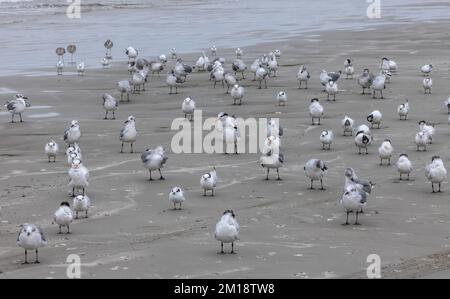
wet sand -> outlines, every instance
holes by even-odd
[[[104,120],[101,95],[106,92],[119,96],[115,89],[115,82],[128,77],[125,63],[116,61],[110,70],[88,70],[84,79],[68,74],[58,77],[53,69],[38,71],[32,76],[0,77],[1,98],[8,99],[8,89],[19,91],[30,98],[34,107],[24,114],[25,124],[10,124],[10,115],[1,110],[0,189],[1,220],[0,225],[0,278],[66,278],[67,255],[78,254],[82,260],[82,278],[311,278],[364,277],[369,253],[379,254],[387,277],[448,277],[450,266],[446,257],[450,253],[449,216],[450,204],[448,183],[443,184],[443,193],[431,195],[431,187],[424,175],[424,167],[434,155],[441,155],[445,164],[450,165],[448,151],[450,143],[446,109],[442,103],[450,95],[448,50],[450,39],[442,24],[422,24],[382,28],[357,32],[342,31],[321,33],[274,44],[267,43],[244,49],[244,60],[249,66],[256,57],[275,48],[283,50],[279,75],[268,82],[268,89],[258,90],[249,73],[243,83],[247,93],[242,106],[233,106],[230,96],[220,87],[213,89],[207,73],[192,73],[177,95],[168,95],[164,75],[151,77],[145,93],[131,96],[131,103],[120,104],[116,120]],[[175,155],[170,152],[171,137],[176,133],[170,130],[172,120],[182,116],[181,103],[186,96],[192,96],[205,117],[212,117],[223,111],[242,117],[279,117],[286,134],[282,141],[286,166],[280,170],[283,181],[265,181],[265,170],[258,164],[259,154],[222,155],[192,154]],[[53,138],[65,149],[62,135],[72,118],[80,121],[83,133],[81,144],[84,163],[92,173],[88,193],[93,203],[89,219],[76,220],[71,227],[72,235],[57,235],[58,228],[50,222],[61,201],[69,200],[66,158],[62,152],[55,163],[48,163],[43,151],[44,144]],[[355,80],[338,80],[340,92],[335,102],[327,102],[318,79],[320,69],[335,70],[343,69],[343,62],[348,56],[353,59],[357,75],[366,67],[377,73],[380,59],[386,55],[398,63],[400,69],[387,86],[384,100],[363,96]],[[345,167],[354,167],[360,177],[370,178],[376,186],[358,226],[342,226],[346,216],[339,204]],[[376,108],[383,113],[382,128],[374,131],[375,141],[367,155],[358,155],[353,137],[341,137],[340,121],[346,113],[359,124],[366,123],[365,117]],[[40,251],[41,264],[22,266],[23,250],[16,246],[18,227],[23,222],[37,223],[44,228],[49,245]],[[237,254],[217,255],[220,247],[213,237],[214,226],[222,212],[229,207],[233,209],[241,226],[240,240],[236,245]],[[400,152],[407,152],[415,167],[409,182],[399,181],[395,166],[380,166],[377,150],[384,138],[391,138],[395,151],[394,161]],[[148,173],[141,165],[139,152],[162,144],[167,148],[169,159],[163,172],[167,180],[148,182]],[[325,179],[326,191],[308,190],[309,182],[302,171],[306,161],[314,157],[328,161],[329,172]],[[120,144],[118,137],[123,121],[130,115],[136,116],[139,135],[134,154],[119,154]],[[416,152],[414,140],[418,122],[423,119],[436,124],[436,139],[427,152]],[[217,169],[219,181],[215,197],[203,197],[198,180],[213,164]],[[308,111],[309,100],[318,96],[325,108],[325,118],[320,126],[312,126]],[[168,201],[168,192],[174,186],[184,186],[187,198],[182,210],[174,211]],[[426,62],[434,65],[432,95],[424,95],[420,68]],[[312,75],[308,90],[297,90],[296,75],[300,64],[307,64]],[[331,151],[322,151],[318,136],[323,129],[334,129],[335,139]],[[407,121],[399,121],[396,110],[406,97],[410,100],[411,110]],[[275,97],[281,89],[288,93],[287,107],[278,107]],[[423,258],[436,253],[441,257],[434,260],[441,267],[430,267]],[[228,69],[235,50],[219,50],[219,55],[227,58]],[[188,62],[196,60],[198,53],[181,55]]]

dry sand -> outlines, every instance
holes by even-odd
[[[446,109],[442,103],[450,95],[448,53],[450,38],[443,24],[422,24],[382,28],[357,32],[342,31],[319,33],[293,40],[244,49],[244,60],[250,65],[254,58],[275,48],[283,50],[279,76],[270,80],[268,89],[258,90],[256,82],[247,79],[242,83],[248,91],[242,106],[232,106],[232,101],[222,88],[213,89],[207,73],[192,73],[177,95],[169,95],[164,76],[151,76],[147,92],[132,96],[132,101],[121,105],[115,121],[103,120],[104,112],[101,106],[101,95],[105,92],[116,94],[115,82],[128,76],[125,62],[117,62],[108,70],[88,70],[83,80],[68,74],[58,78],[53,69],[26,76],[1,78],[0,85],[26,94],[35,106],[24,114],[25,124],[10,124],[8,114],[1,113],[0,186],[0,204],[3,208],[0,226],[0,278],[66,278],[67,255],[78,254],[82,257],[82,278],[309,278],[364,277],[367,256],[373,253],[380,254],[386,277],[449,277],[450,216],[449,184],[443,184],[443,193],[431,195],[431,187],[424,176],[424,167],[436,153],[450,166],[448,151],[450,143]],[[279,117],[286,133],[283,142],[286,165],[281,171],[282,181],[264,181],[265,171],[258,164],[259,154],[223,155],[190,154],[178,155],[170,154],[170,141],[175,132],[170,130],[172,119],[181,116],[181,101],[188,96],[193,97],[205,116],[215,116],[222,110],[241,117]],[[72,118],[80,121],[83,132],[81,145],[85,164],[91,171],[91,185],[87,192],[93,202],[90,219],[74,221],[71,235],[57,235],[58,228],[51,224],[53,214],[61,201],[70,200],[67,192],[68,170],[63,153],[59,155],[55,164],[48,164],[42,147],[52,137],[64,148],[62,134]],[[363,96],[355,80],[339,79],[340,92],[335,102],[326,102],[318,78],[321,69],[334,70],[343,69],[344,58],[353,57],[357,75],[367,66],[376,73],[382,56],[393,58],[399,65],[399,70],[388,85],[384,100]],[[342,226],[345,216],[338,202],[343,188],[343,169],[349,166],[354,167],[359,175],[376,182],[376,188],[371,196],[360,226]],[[138,152],[162,144],[168,149],[169,161],[164,169],[165,181],[147,182],[148,172],[141,166],[140,153],[119,155],[120,145],[118,135],[123,122],[130,115],[136,116],[139,138],[135,146]],[[374,130],[375,140],[368,155],[357,155],[353,137],[341,137],[340,120],[347,113],[359,123],[365,123],[365,117],[375,108],[383,113],[382,129]],[[45,230],[50,245],[40,251],[41,264],[22,266],[23,250],[16,246],[17,226],[24,222],[39,223]],[[240,241],[236,245],[237,254],[218,255],[219,245],[213,238],[214,226],[220,215],[227,207],[234,210],[241,225]],[[377,148],[384,138],[392,139],[396,157],[400,152],[408,153],[415,167],[410,182],[399,182],[395,166],[379,166]],[[325,179],[326,191],[308,190],[309,183],[303,172],[303,164],[311,157],[327,160],[330,172]],[[436,123],[436,139],[427,152],[416,152],[413,140],[421,119]],[[212,166],[216,166],[219,178],[216,196],[204,198],[199,185],[199,177]],[[307,107],[312,97],[320,98],[325,107],[325,118],[320,126],[311,127]],[[182,211],[173,211],[168,201],[168,192],[172,186],[183,186],[187,191],[187,198]],[[420,66],[430,62],[436,67],[433,73],[434,87],[432,95],[423,95]],[[298,90],[295,77],[300,64],[307,64],[312,74],[308,90]],[[322,129],[334,129],[336,137],[331,151],[322,151],[319,136]],[[407,121],[399,121],[395,108],[408,97],[412,109]],[[280,90],[287,91],[289,100],[286,107],[277,107],[275,97]],[[218,50],[230,62],[235,50]],[[194,61],[197,55],[182,55],[185,61]]]

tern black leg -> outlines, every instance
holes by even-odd
[[[279,168],[277,168],[277,173],[278,177],[277,180],[281,181],[282,179],[280,177],[279,172]]]
[[[269,173],[270,169],[268,167],[267,169],[267,173],[266,180],[269,180]]]
[[[232,254],[236,253],[234,251],[234,242],[232,242],[231,247],[232,247],[231,254]]]
[[[162,174],[161,169],[159,169],[160,176],[160,180],[165,180],[165,179]]]
[[[19,114],[20,120],[20,122],[23,122],[22,118],[22,114]]]
[[[111,119],[115,120],[115,111],[111,112],[113,113],[113,118]]]
[[[107,118],[108,114],[108,112],[107,110],[104,118],[104,120],[105,120],[109,119]]]
[[[439,183],[439,188],[438,192],[441,192],[441,183]]]
[[[221,242],[221,252],[219,253],[224,254],[223,246],[223,242]]]
[[[154,180],[152,179],[152,175],[150,174],[152,174],[151,170],[149,170],[150,176],[149,181],[150,181]]]
[[[124,153],[123,152],[124,143],[122,141],[121,149],[120,153]]]
[[[131,143],[131,153],[134,153],[133,148],[133,143]]]
[[[321,185],[321,190],[325,190],[325,189],[323,185],[323,181],[324,180],[320,179]]]
[[[349,225],[348,219],[349,217],[349,213],[351,212],[347,211],[346,214],[346,223],[342,224],[345,225]]]
[[[62,234],[61,227],[61,225],[59,225],[59,233],[57,234]]]
[[[310,188],[311,190],[315,189],[313,187],[313,179],[309,180],[311,181]]]

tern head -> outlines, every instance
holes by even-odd
[[[27,235],[28,237],[32,234],[36,233],[36,227],[33,225],[31,225],[26,223],[21,225],[20,224],[21,231]]]
[[[70,207],[70,204],[66,201],[62,202],[61,203],[60,205],[61,207],[64,206]]]
[[[225,112],[220,112],[218,115],[218,117],[219,119],[223,117],[228,117],[229,115]]]
[[[344,175],[349,178],[351,179],[354,178],[355,174],[353,168],[352,168],[348,167],[350,168],[346,168],[344,172]]]
[[[84,200],[85,196],[81,195],[77,195],[74,200],[78,202],[80,202]]]
[[[16,94],[15,97],[17,99],[21,99],[28,100],[28,97],[27,97],[22,94]]]
[[[432,162],[436,160],[441,160],[441,157],[436,155],[432,157]]]
[[[319,102],[319,99],[318,98],[314,98],[313,99],[312,98],[310,102],[312,103],[315,102]]]
[[[236,215],[234,214],[233,210],[227,210],[225,211],[224,211],[223,215],[227,215],[228,214],[232,216],[234,219]]]
[[[182,190],[181,189],[180,187],[174,187],[173,189],[172,187],[171,194],[173,195],[180,194]]]
[[[387,138],[383,140],[385,141],[383,142],[387,142],[391,143],[391,140]]]
[[[330,133],[328,132],[330,131],[326,130],[322,132],[321,135],[323,137],[324,137]]]
[[[409,157],[406,153],[402,153],[399,155],[399,159],[400,157],[404,157],[408,158]]]
[[[76,120],[72,120],[71,125],[71,127],[79,126],[79,122]]]

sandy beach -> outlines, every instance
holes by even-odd
[[[115,120],[103,120],[102,94],[108,92],[119,98],[115,82],[129,77],[126,64],[117,53],[110,69],[87,69],[84,78],[78,78],[72,68],[66,68],[64,76],[57,76],[54,68],[36,70],[25,75],[0,77],[0,98],[7,100],[17,91],[28,96],[33,105],[24,115],[24,123],[9,124],[10,116],[4,108],[0,112],[1,147],[0,152],[0,207],[0,278],[66,278],[67,256],[78,253],[82,260],[82,278],[366,278],[367,255],[378,254],[381,258],[384,278],[449,278],[450,232],[450,185],[445,181],[442,193],[432,195],[430,184],[424,176],[424,168],[434,155],[440,155],[446,165],[450,166],[448,114],[443,102],[450,94],[448,25],[440,22],[381,27],[359,31],[316,32],[297,38],[244,48],[244,60],[249,66],[255,58],[276,48],[282,51],[278,76],[269,80],[267,89],[258,90],[250,72],[242,83],[247,92],[242,106],[233,106],[231,97],[219,85],[215,90],[207,72],[193,72],[176,95],[169,95],[164,74],[151,76],[145,93],[131,95],[131,103],[121,103]],[[193,97],[205,117],[213,117],[222,111],[241,117],[278,117],[284,129],[283,146],[285,165],[280,172],[283,181],[265,181],[265,170],[258,164],[259,154],[222,155],[218,154],[171,154],[170,143],[175,132],[170,129],[173,119],[183,117],[180,104],[188,96]],[[90,169],[91,181],[87,192],[93,203],[90,218],[77,220],[72,225],[72,235],[59,235],[57,226],[51,224],[54,212],[62,201],[70,201],[63,132],[72,119],[78,119],[82,129],[83,163]],[[353,58],[357,77],[365,67],[378,74],[381,58],[386,56],[396,61],[400,67],[387,86],[383,100],[362,94],[356,80],[339,79],[339,92],[335,102],[327,102],[318,78],[321,69],[332,71],[342,70],[344,59]],[[358,226],[342,226],[346,214],[339,204],[344,182],[343,172],[346,167],[354,167],[361,177],[370,178],[376,185]],[[367,123],[366,116],[376,108],[384,114],[381,129],[373,129],[375,140],[367,155],[358,155],[353,137],[342,137],[339,121],[348,113],[358,124]],[[25,222],[40,224],[50,244],[40,250],[41,264],[22,266],[23,250],[16,245],[18,226]],[[222,212],[229,208],[233,209],[241,226],[240,239],[236,244],[236,254],[219,255],[220,245],[213,237],[214,227]],[[399,181],[395,165],[380,167],[377,150],[384,138],[391,138],[395,151],[393,163],[402,151],[408,154],[415,167],[410,181]],[[166,180],[149,182],[148,173],[140,161],[142,151],[160,145],[166,147],[169,159],[163,170]],[[303,165],[311,158],[319,158],[327,162],[329,171],[324,181],[326,191],[309,190],[309,180],[304,176]],[[120,154],[119,132],[128,115],[135,115],[139,134],[134,154]],[[435,140],[426,152],[417,152],[414,139],[420,119],[436,124]],[[219,182],[215,197],[204,197],[198,181],[212,166],[216,166]],[[312,126],[307,106],[313,97],[318,97],[325,108],[325,117],[320,126]],[[187,198],[182,210],[174,211],[168,201],[168,193],[173,186],[183,186]],[[433,63],[433,93],[424,95],[420,66]],[[55,163],[48,163],[42,148],[53,137],[63,150]],[[312,75],[307,90],[299,90],[296,75],[300,64],[307,64]],[[333,129],[336,136],[331,151],[322,151],[319,136],[323,129]],[[411,110],[407,120],[400,122],[396,109],[406,98],[410,100]],[[278,107],[275,96],[281,89],[288,93],[287,107]],[[227,58],[227,69],[236,54],[231,49],[219,49],[218,55]],[[185,62],[193,65],[200,53],[182,54]],[[160,53],[143,53],[142,57],[152,57]],[[170,60],[168,70],[175,63]]]

